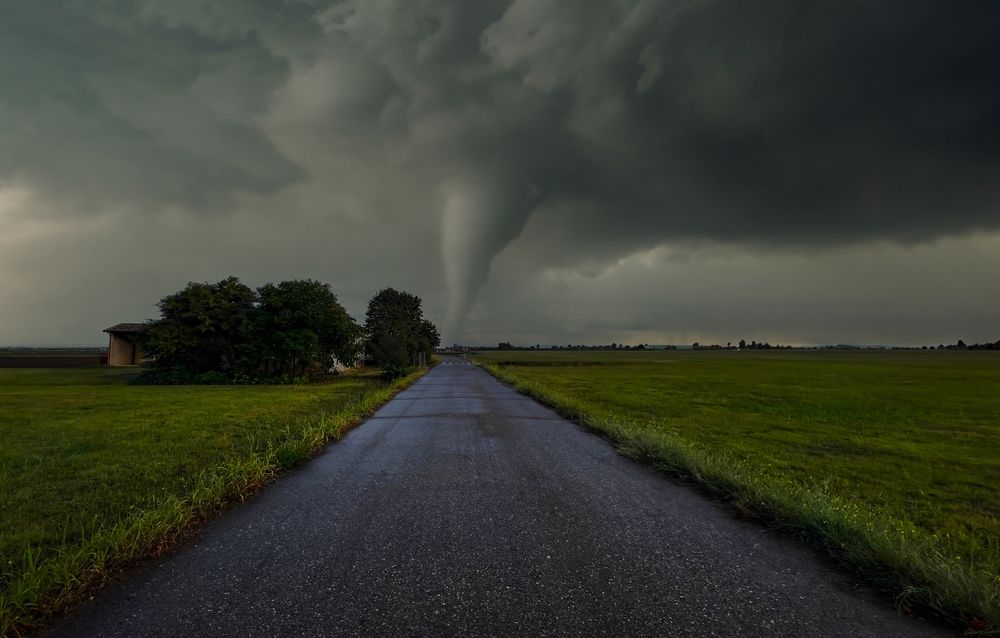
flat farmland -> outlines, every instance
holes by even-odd
[[[306,458],[328,439],[336,436],[388,398],[407,381],[390,386],[371,375],[344,375],[322,384],[251,386],[154,386],[129,384],[138,373],[133,369],[32,369],[0,369],[0,636],[74,602],[83,592],[106,579],[108,568],[156,553],[178,532],[232,500],[240,500],[264,483],[275,471]]]
[[[19,349],[9,350],[0,349],[0,368],[64,368],[97,367],[106,361],[106,354],[96,349],[54,350],[37,350]]]
[[[739,509],[780,524],[824,547],[892,592],[924,597],[921,588],[931,592],[923,602],[966,616],[995,616],[1000,592],[1000,353],[959,351],[541,351],[483,352],[476,358],[503,379],[611,437],[624,452],[699,483],[705,489],[735,502]]]

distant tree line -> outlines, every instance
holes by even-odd
[[[1000,340],[992,343],[975,344],[969,345],[964,349],[975,350],[1000,350]]]
[[[992,343],[972,344],[966,344],[963,340],[959,339],[955,344],[948,345],[942,344],[936,346],[922,346],[922,349],[939,350],[1000,350],[1000,340]]]
[[[364,353],[390,377],[404,375],[423,352],[426,361],[441,341],[435,326],[423,316],[419,297],[390,289],[381,290],[369,303],[365,326],[359,325],[340,304],[330,285],[309,279],[268,283],[254,290],[232,276],[213,284],[191,282],[183,289],[159,300],[160,318],[146,323],[140,337],[144,352],[153,359],[148,369],[140,378],[140,382],[158,384],[195,383],[285,383],[300,381],[355,365]]]
[[[473,349],[486,351],[493,350],[531,351],[536,350],[560,350],[577,351],[600,350],[646,350],[652,348],[646,344],[630,345],[613,343],[605,345],[572,345],[574,344],[543,346],[539,344],[528,346],[523,346],[513,345],[509,342],[499,342],[496,347],[484,346],[477,346]],[[669,345],[659,347],[659,349],[676,350],[676,346]],[[466,346],[455,345],[460,349],[466,348]]]
[[[574,351],[607,350],[639,351],[652,350],[679,350],[677,345],[665,345],[651,346],[647,344],[629,345],[613,343],[606,345],[564,345],[543,346],[539,345],[529,346],[516,346],[509,342],[499,342],[495,348],[487,347],[477,347],[476,350],[514,350],[519,351],[542,350],[565,350]],[[745,340],[741,340],[738,345],[734,345],[730,342],[725,345],[717,344],[702,344],[696,341],[689,348],[695,350],[738,350],[749,349],[756,350],[791,349],[793,346],[777,345],[772,345],[766,342],[760,343],[752,341],[748,344]]]
[[[792,346],[782,345],[772,345],[768,342],[760,343],[752,340],[748,345],[745,340],[741,339],[736,349],[745,350],[743,349],[758,350],[783,349],[791,349]]]
[[[869,346],[850,344],[811,346],[772,345],[768,342],[758,342],[754,340],[748,343],[742,339],[735,345],[731,342],[724,344],[702,344],[695,341],[689,348],[693,350],[873,350],[920,350],[1000,350],[1000,342],[967,345],[962,339],[951,345],[902,347],[898,346]],[[471,350],[530,351],[538,350],[550,351],[557,350],[580,351],[603,350],[679,350],[677,345],[659,345],[639,344],[634,346],[614,343],[603,345],[559,345],[543,346],[539,344],[528,346],[515,345],[508,341],[498,343],[495,347],[487,346],[464,346],[457,344],[452,348],[459,350]]]

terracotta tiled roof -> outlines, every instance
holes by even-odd
[[[141,323],[120,323],[103,330],[107,333],[137,333],[142,331],[145,325]]]

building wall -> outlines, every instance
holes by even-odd
[[[141,349],[136,345],[134,340],[127,337],[115,335],[111,335],[109,343],[108,366],[119,366],[138,365],[142,358]]]

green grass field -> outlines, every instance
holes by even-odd
[[[706,488],[776,522],[785,521],[802,534],[825,544],[859,571],[889,570],[878,576],[887,590],[916,594],[914,599],[978,624],[986,615],[996,624],[1000,596],[1000,352],[846,351],[656,351],[652,352],[486,352],[477,357],[502,378],[610,435],[628,453],[698,480]]]
[[[105,577],[108,567],[153,553],[186,525],[259,487],[275,471],[306,458],[329,437],[335,437],[390,396],[401,384],[388,386],[373,376],[345,375],[325,384],[272,386],[130,386],[135,371],[90,369],[0,369],[0,614],[0,635],[73,602],[74,597]]]

